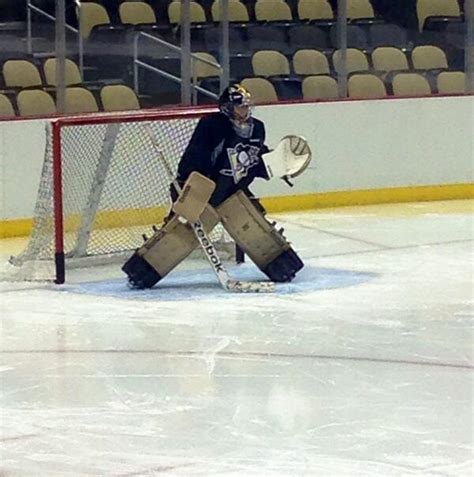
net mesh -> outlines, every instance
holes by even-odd
[[[170,180],[146,129],[150,127],[161,151],[175,174],[179,160],[193,132],[199,118],[180,118],[143,121],[126,120],[117,122],[61,126],[61,154],[63,191],[64,251],[70,264],[75,263],[86,264],[84,260],[76,261],[81,258],[102,257],[97,263],[118,255],[124,256],[142,244],[144,235],[153,235],[153,226],[159,226],[171,206],[169,192]],[[29,265],[26,279],[49,278],[50,267],[37,278],[30,264],[36,264],[37,271],[41,262],[53,261],[54,253],[54,204],[52,127],[48,124],[45,156],[33,221],[33,231],[27,247],[21,254],[11,259],[12,265],[21,266]],[[224,232],[222,226],[217,226],[210,237],[219,243],[227,243],[231,240]]]

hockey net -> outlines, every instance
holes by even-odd
[[[176,172],[178,162],[200,117],[206,110],[176,110],[165,112],[141,112],[125,114],[90,115],[52,120],[46,127],[47,138],[44,161],[33,221],[33,229],[28,245],[22,253],[9,260],[16,270],[16,279],[31,280],[55,280],[58,284],[64,281],[65,267],[87,267],[125,260],[131,252],[143,243],[144,237],[153,234],[153,229],[160,226],[170,207],[169,185],[170,180],[159,160],[145,126],[150,126],[162,151]],[[220,249],[227,252],[232,249],[231,240],[219,224],[210,236]]]

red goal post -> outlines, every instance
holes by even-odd
[[[144,235],[152,235],[154,227],[159,226],[169,209],[169,179],[156,157],[156,152],[144,125],[151,128],[163,152],[176,172],[178,163],[200,117],[216,109],[205,107],[201,108],[179,108],[118,113],[88,114],[47,120],[44,160],[33,220],[33,230],[27,247],[21,254],[11,259],[11,263],[23,269],[22,280],[49,279],[59,284],[64,283],[68,266],[88,266],[95,263],[109,263],[114,256],[126,259],[127,255],[141,245]],[[213,240],[229,242],[221,226],[212,235]]]

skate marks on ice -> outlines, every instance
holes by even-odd
[[[179,271],[170,274],[157,284],[154,288],[147,290],[138,290],[130,289],[126,282],[126,278],[81,283],[70,287],[69,291],[87,295],[113,297],[134,300],[157,300],[166,301],[197,300],[202,298],[218,296],[224,298],[232,297],[237,294],[222,289],[211,270],[201,270]],[[306,266],[291,283],[277,283],[275,294],[282,295],[304,293],[330,289],[345,288],[362,284],[371,280],[379,275],[375,273],[350,270]],[[246,264],[229,268],[231,277],[239,280],[256,281],[267,278],[251,264]],[[256,294],[244,294],[249,297]]]

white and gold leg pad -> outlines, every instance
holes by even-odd
[[[234,240],[260,269],[273,281],[282,282],[291,281],[295,275],[304,265],[282,233],[277,230],[252,203],[244,192],[238,191],[216,208],[224,227]]]
[[[138,249],[121,269],[128,275],[131,284],[138,288],[151,288],[189,255],[199,245],[193,230],[188,222],[183,222],[179,217],[175,215]],[[219,221],[219,216],[213,208],[207,205],[200,218],[206,232],[210,233]]]

